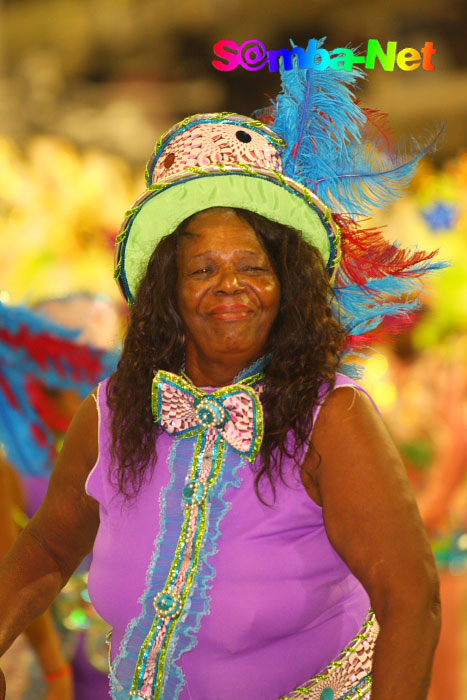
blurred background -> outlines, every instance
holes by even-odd
[[[377,218],[390,239],[439,251],[453,265],[428,283],[417,325],[366,363],[363,382],[373,394],[403,455],[440,568],[445,618],[430,700],[467,699],[467,447],[466,443],[467,411],[467,153],[464,136],[467,105],[467,69],[465,55],[465,4],[460,0],[291,0],[19,0],[0,0],[0,302],[32,306],[54,298],[86,293],[122,317],[124,312],[112,274],[113,244],[124,213],[144,188],[144,166],[159,135],[182,117],[198,112],[229,110],[247,114],[265,105],[279,91],[279,75],[268,70],[220,72],[212,66],[214,43],[225,38],[241,43],[248,39],[260,39],[269,50],[289,47],[289,39],[306,48],[309,38],[327,36],[326,47],[365,45],[370,38],[420,50],[427,40],[435,43],[434,71],[423,70],[386,72],[379,66],[368,72],[359,94],[363,104],[389,114],[393,133],[403,139],[446,125],[436,151],[421,167],[407,195]],[[103,346],[118,346],[120,332],[115,323]],[[83,328],[85,320],[78,317],[74,325]]]

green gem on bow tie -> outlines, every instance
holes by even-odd
[[[222,427],[227,422],[228,418],[227,412],[219,402],[208,396],[202,398],[195,401],[194,407],[199,420],[204,427]]]

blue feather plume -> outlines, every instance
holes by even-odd
[[[293,67],[289,70],[280,65],[282,89],[273,104],[274,121],[272,127],[285,141],[287,145],[282,154],[285,174],[307,186],[336,213],[358,216],[367,215],[387,205],[402,194],[412,178],[419,162],[436,144],[442,129],[422,146],[414,141],[410,150],[399,146],[394,154],[389,153],[376,142],[365,138],[365,131],[368,124],[367,114],[354,99],[357,80],[367,77],[358,66],[349,71],[329,67],[323,70],[298,67],[298,56],[292,55]],[[317,41],[316,48],[322,48],[326,37]],[[355,55],[359,50],[353,49]]]
[[[356,284],[346,284],[341,281],[340,285],[334,288],[334,308],[336,316],[339,316],[349,335],[359,335],[375,329],[386,316],[402,314],[418,308],[418,302],[414,297],[404,301],[394,301],[394,299],[406,299],[412,297],[422,289],[422,276],[445,268],[449,265],[444,261],[437,261],[424,263],[413,267],[409,276],[400,277],[393,275],[388,275],[382,278],[367,280],[364,288]]]
[[[412,138],[410,148],[399,145],[396,152],[392,154],[382,151],[374,143],[362,142],[342,153],[342,158],[334,164],[334,174],[323,175],[317,182],[316,194],[327,202],[334,212],[350,214],[354,216],[365,216],[387,206],[393,201],[403,195],[414,175],[422,158],[435,148],[443,128],[434,135],[427,136],[425,145]]]

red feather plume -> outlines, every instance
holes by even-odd
[[[355,220],[339,215],[333,215],[341,230],[342,260],[337,274],[336,281],[337,286],[347,285],[350,281],[361,287],[366,287],[370,279],[381,279],[389,275],[397,277],[418,277],[424,273],[423,265],[433,259],[437,255],[438,250],[428,252],[415,250],[404,249],[386,240],[379,229],[373,228],[363,229]]]

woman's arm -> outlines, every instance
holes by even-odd
[[[86,494],[84,489],[86,479],[97,459],[98,451],[97,428],[97,413],[94,399],[91,394],[82,404],[71,424],[61,452],[57,460],[44,503],[19,537],[8,554],[0,565],[0,657],[18,635],[48,608],[83,558],[91,549],[96,535],[99,522],[98,503]]]
[[[313,444],[321,459],[311,450],[304,465],[306,474],[311,476],[314,487],[308,488],[310,493],[322,506],[327,534],[333,546],[367,590],[381,630],[376,644],[372,670],[373,681],[372,700],[425,700],[428,692],[433,657],[440,630],[440,606],[437,574],[432,554],[405,470],[390,436],[372,403],[363,392],[343,387],[333,392],[321,408],[313,434]]]

